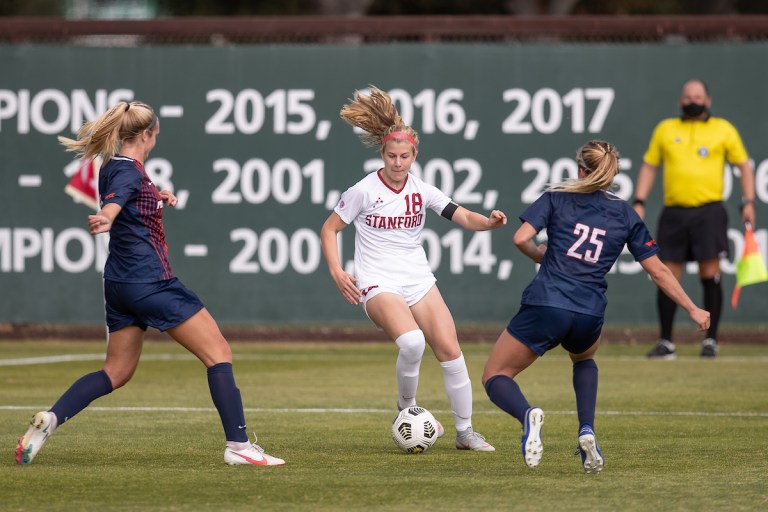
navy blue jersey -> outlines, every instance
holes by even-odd
[[[115,219],[110,230],[109,252],[104,271],[104,279],[122,282],[145,283],[166,280],[174,277],[171,270],[162,222],[162,211],[163,203],[158,191],[147,175],[141,163],[132,159],[118,155],[109,160],[101,169],[99,175],[99,191],[101,207],[112,202],[123,207]]]
[[[519,219],[532,225],[537,232],[546,227],[548,240],[545,255],[538,273],[523,293],[521,303],[527,305],[547,306],[560,308],[580,313],[603,316],[607,302],[605,293],[607,289],[606,275],[620,255],[626,243],[636,261],[641,261],[657,253],[658,247],[641,219],[628,203],[610,192],[598,191],[590,194],[563,192],[547,192],[526,209]]]

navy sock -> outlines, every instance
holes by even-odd
[[[518,385],[513,379],[505,375],[495,375],[486,381],[485,388],[490,400],[502,410],[519,420],[522,424],[525,420],[525,415],[530,406]]]
[[[674,318],[677,308],[677,304],[663,292],[659,289],[657,292],[657,306],[660,322],[660,338],[672,341],[672,335]]]
[[[722,287],[720,281],[720,274],[713,278],[707,279],[701,279],[704,293],[704,309],[710,312],[710,327],[707,332],[707,338],[717,339],[717,334],[720,315],[722,310],[723,296]]]
[[[107,374],[102,370],[82,376],[74,383],[69,388],[58,400],[50,410],[56,415],[58,426],[66,422],[88,406],[92,401],[113,391],[112,383]]]
[[[580,426],[587,424],[594,427],[594,421],[596,405],[598,382],[598,368],[594,359],[580,361],[573,364],[573,387],[575,392],[578,418]]]
[[[227,441],[242,442],[248,442],[248,437],[240,392],[236,386],[231,363],[219,363],[207,368],[208,382],[211,396],[220,416]]]

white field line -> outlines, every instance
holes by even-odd
[[[768,417],[768,413],[713,412],[687,411],[597,411],[597,415],[630,416],[671,416],[694,417]],[[14,366],[104,360],[104,353],[90,354],[64,355],[9,359],[0,359],[0,366]],[[246,408],[245,412],[264,413],[304,413],[311,414],[334,413],[371,413],[392,414],[391,409],[359,408],[355,409],[341,408]],[[295,354],[297,355],[257,355],[235,356],[239,360],[317,360],[321,359],[336,360],[348,359],[371,360],[380,358],[361,355],[341,357],[337,354],[324,357],[317,354],[307,355]],[[124,411],[167,412],[214,412],[215,408],[161,407],[107,407],[91,406],[87,410],[113,412]],[[143,361],[192,361],[197,359],[190,354],[150,354],[141,356]],[[755,357],[721,356],[714,362],[743,361],[766,361],[768,357],[762,356]],[[47,406],[22,406],[0,405],[0,410],[44,410]],[[601,358],[607,360],[648,361],[644,356],[633,357],[623,356],[609,357]],[[563,415],[576,415],[575,411],[550,411],[546,414]],[[475,411],[475,414],[502,414],[501,411],[492,410],[490,411]],[[452,412],[447,410],[433,410],[440,415]],[[690,360],[699,360],[692,356]],[[663,364],[674,364],[672,361]]]
[[[0,359],[0,366],[19,366],[41,364],[46,364],[81,361],[104,360],[106,354],[100,353],[102,354],[88,354],[66,355],[62,355],[38,357],[33,357],[10,359]]]
[[[348,361],[352,360],[363,361],[375,361],[381,359],[380,357],[354,354],[343,355],[333,354],[324,355],[320,354],[263,354],[259,355],[253,354],[239,355],[235,354],[234,359],[238,361],[325,361]],[[105,353],[78,354],[71,354],[47,356],[18,358],[0,359],[0,366],[18,366],[61,363],[84,361],[101,361],[105,360]],[[159,354],[145,354],[141,355],[141,361],[198,361],[193,354],[179,354],[161,353]]]
[[[32,357],[12,359],[0,359],[0,366],[17,366],[60,363],[84,361],[102,361],[106,358],[104,353],[93,353],[91,354],[57,355],[53,356]],[[149,361],[176,361],[197,360],[194,356],[190,354],[154,354],[150,355],[143,355],[140,360]]]
[[[735,412],[672,411],[597,411],[597,415],[618,416],[646,416],[711,417],[768,418],[768,412],[747,413]],[[392,409],[361,408],[244,408],[244,412],[263,413],[288,413],[311,414],[337,413],[354,414],[393,414]],[[208,407],[127,407],[111,407],[89,406],[87,411],[114,412],[216,412],[216,408]],[[46,409],[50,406],[28,406],[0,405],[0,411],[11,411],[20,410],[37,411]],[[559,415],[575,415],[577,411],[557,411],[547,410],[546,414]],[[505,414],[501,411],[493,410],[487,411],[474,411],[473,415],[482,415]],[[451,410],[432,410],[431,412],[438,414],[450,414]]]

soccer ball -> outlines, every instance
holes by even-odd
[[[393,422],[391,430],[393,439],[395,443],[399,448],[408,453],[421,453],[427,450],[438,440],[437,421],[429,411],[419,406],[412,406],[401,410]]]

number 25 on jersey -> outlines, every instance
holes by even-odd
[[[576,259],[585,261],[589,263],[596,263],[599,259],[603,246],[603,242],[600,237],[605,237],[606,231],[598,228],[593,228],[584,224],[576,223],[573,233],[578,235],[578,240],[567,250],[567,255]]]

